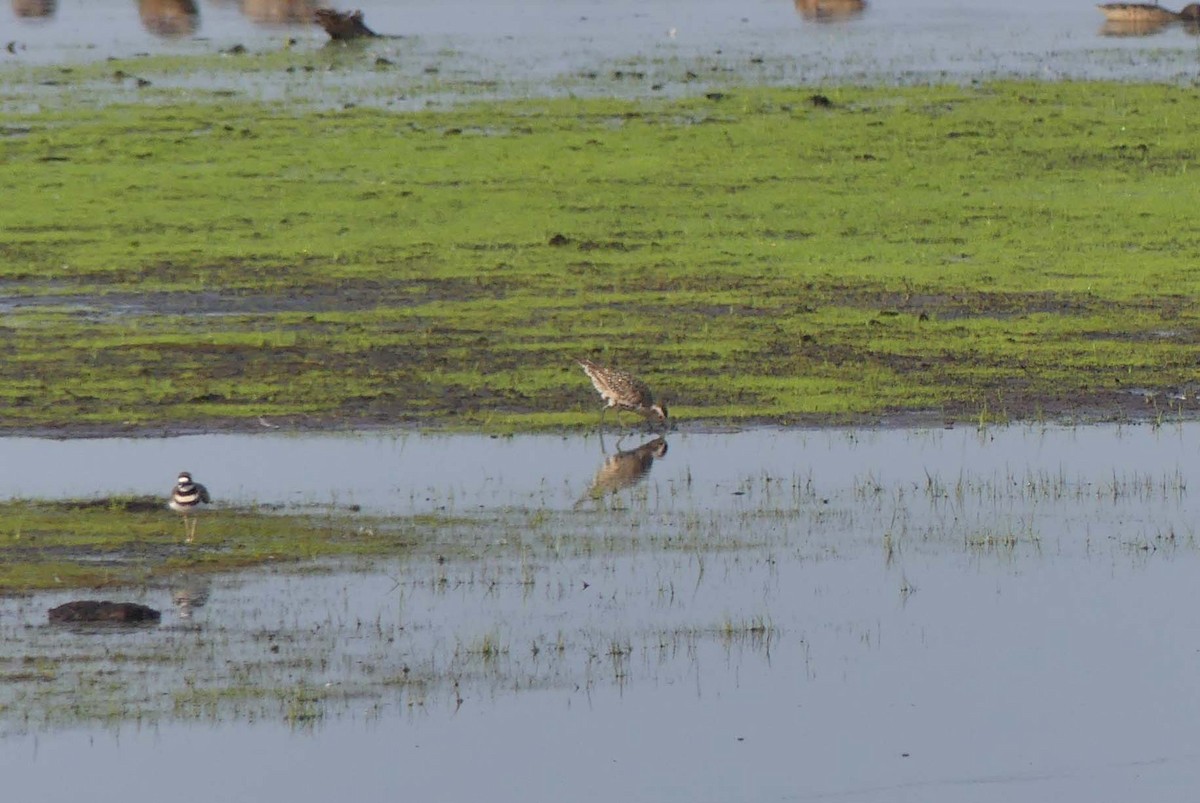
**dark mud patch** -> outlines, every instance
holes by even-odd
[[[302,292],[293,293],[230,289],[217,291],[176,289],[159,291],[131,292],[98,287],[96,292],[84,293],[72,292],[61,283],[46,288],[37,284],[9,283],[9,296],[0,298],[0,310],[42,309],[63,311],[101,320],[156,315],[210,317],[299,313],[368,311],[383,307],[405,307],[440,301],[462,302],[488,298],[503,298],[509,288],[502,278],[490,277],[486,280],[441,279],[382,281],[315,279],[307,283]]]
[[[1042,314],[1069,317],[1088,315],[1111,315],[1131,311],[1159,313],[1169,317],[1178,313],[1189,302],[1183,297],[1156,297],[1118,301],[1085,294],[1038,291],[963,290],[958,292],[932,293],[920,289],[865,285],[852,285],[835,281],[807,283],[804,287],[808,305],[829,304],[844,305],[862,309],[877,309],[881,315],[909,314],[950,321],[977,317],[999,319]]]
[[[140,626],[157,624],[161,619],[161,612],[148,606],[130,602],[116,602],[105,600],[74,600],[57,606],[48,610],[48,621],[52,624],[72,625],[89,624],[99,624],[117,626]]]

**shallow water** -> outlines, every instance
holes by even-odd
[[[326,801],[335,798],[687,801],[840,799],[870,801],[1191,800],[1200,774],[1200,708],[1193,689],[1200,664],[1200,625],[1194,615],[1197,505],[1188,489],[1200,470],[1200,424],[1177,426],[670,433],[666,454],[623,474],[595,436],[491,438],[393,433],[82,440],[0,439],[0,498],[166,492],[176,471],[188,468],[224,503],[361,506],[365,515],[450,514],[476,523],[444,528],[445,543],[470,538],[466,555],[366,561],[300,574],[267,570],[130,590],[124,595],[166,610],[162,626],[107,635],[45,627],[45,610],[79,592],[0,600],[0,772],[13,799],[45,801],[248,800]],[[645,70],[624,89],[636,95],[697,65],[753,82],[970,80],[1004,75],[1189,80],[1196,70],[1197,40],[1177,26],[1145,39],[1105,37],[1092,4],[879,1],[853,21],[816,25],[784,1],[362,3],[369,24],[406,37],[369,46],[416,74],[436,65],[444,79],[503,82],[500,94],[579,92],[591,71]],[[10,5],[0,7],[0,40],[17,42],[8,64],[49,64],[145,53],[208,53],[238,44],[276,50],[291,36],[316,53],[325,37],[312,27],[256,25],[235,3],[200,2],[196,36],[158,37],[143,27],[135,2],[62,0],[49,20],[16,19]],[[380,80],[346,69],[322,78],[333,88]]]
[[[179,470],[189,470],[221,500],[232,504],[359,505],[368,513],[462,512],[509,507],[568,510],[585,497],[607,458],[653,439],[649,434],[536,435],[495,437],[381,431],[351,435],[317,434],[206,435],[163,438],[59,440],[17,437],[0,439],[6,459],[0,466],[0,498],[44,498],[165,493]],[[1190,423],[1154,426],[1023,426],[943,429],[809,430],[763,428],[725,433],[678,431],[666,435],[668,449],[636,486],[636,497],[663,510],[738,510],[783,492],[782,506],[792,505],[794,485],[811,483],[818,495],[874,484],[889,494],[896,487],[919,492],[932,482],[953,489],[963,477],[973,481],[976,493],[1005,493],[1009,484],[1058,485],[1089,503],[1092,493],[1145,480],[1183,482],[1200,459],[1199,425]]]
[[[368,0],[360,4],[368,23],[378,31],[405,37],[374,42],[371,49],[419,72],[434,65],[447,81],[500,81],[504,92],[537,94],[586,90],[585,73],[615,68],[649,71],[644,80],[625,81],[625,91],[635,94],[672,90],[677,65],[703,66],[702,80],[732,74],[742,81],[810,84],[830,80],[905,82],[971,79],[1013,75],[1040,78],[1123,78],[1187,80],[1194,76],[1200,41],[1181,25],[1171,25],[1150,36],[1111,36],[1092,3],[1046,3],[1039,0],[1017,0],[999,4],[985,0],[898,0],[869,2],[862,14],[840,22],[814,22],[785,0],[656,0],[652,2],[581,0],[503,0],[487,3]],[[192,35],[157,36],[139,14],[139,8],[173,5],[170,0],[60,0],[49,18],[17,17],[14,2],[0,7],[0,38],[16,42],[15,53],[0,53],[10,63],[55,63],[148,53],[202,53],[242,44],[253,50],[274,50],[293,37],[300,47],[320,47],[327,37],[313,25],[262,23],[287,2],[199,2]],[[347,86],[372,77],[345,71],[331,80]]]
[[[588,494],[605,461],[595,436],[492,438],[382,433],[354,436],[220,436],[128,441],[5,440],[0,492],[55,496],[87,489],[152,492],[185,464],[226,498],[263,501],[334,498],[398,516],[439,507],[486,522],[484,529],[448,526],[441,539],[471,538],[474,549],[441,562],[429,554],[302,574],[268,571],[175,583],[204,593],[202,607],[172,608],[170,588],[132,590],[130,597],[167,609],[161,627],[105,636],[43,627],[45,609],[71,595],[53,594],[0,602],[0,771],[23,800],[144,800],[168,787],[179,800],[325,800],[351,789],[365,798],[685,801],[816,799],[952,801],[1190,799],[1200,772],[1200,704],[1192,691],[1200,660],[1200,627],[1194,614],[1197,509],[1187,487],[1200,470],[1200,424],[1122,427],[672,433],[666,451],[634,485]],[[57,670],[39,683],[12,679],[49,655]],[[244,683],[273,693],[241,696],[221,691]]]

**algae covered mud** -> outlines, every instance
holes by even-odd
[[[819,421],[930,411],[950,419],[1188,415],[1196,362],[1196,233],[1185,211],[1200,203],[1194,173],[1200,106],[1189,89],[1147,85],[1000,83],[969,87],[802,90],[739,88],[681,100],[526,100],[400,113],[371,109],[329,111],[176,94],[87,111],[47,108],[10,115],[4,147],[9,202],[0,209],[0,278],[5,283],[3,425],[10,428],[259,426],[258,422],[304,426],[397,422],[507,430],[575,426],[595,421],[595,400],[571,358],[588,354],[642,373],[680,419]],[[101,71],[141,69],[119,63],[79,68],[64,80],[85,84]]]
[[[59,591],[0,601],[0,759],[8,787],[48,801],[75,800],[84,788],[102,789],[101,800],[145,800],[193,766],[222,765],[211,784],[179,795],[185,800],[253,797],[261,785],[298,802],[328,799],[334,774],[372,798],[401,790],[423,799],[562,799],[670,800],[767,799],[828,795],[887,801],[916,792],[921,800],[1114,799],[1150,790],[1154,799],[1183,800],[1198,772],[1194,685],[1197,631],[1190,603],[1199,562],[1191,485],[1200,470],[1200,425],[856,431],[834,430],[668,436],[669,450],[635,483],[594,493],[605,459],[595,438],[439,436],[259,438],[4,443],[31,468],[0,477],[0,489],[54,497],[76,484],[82,469],[53,470],[103,452],[134,480],[110,491],[141,492],[159,452],[189,451],[198,476],[224,475],[230,503],[310,498],[323,492],[303,467],[321,459],[336,468],[345,524],[406,528],[419,517],[442,519],[423,537],[286,571],[269,564],[260,571],[214,574],[181,566],[124,593],[165,611],[160,626],[103,633],[46,626],[45,610],[77,592]],[[192,555],[220,554],[228,539],[202,526]],[[470,755],[478,772],[460,771]]]
[[[1200,112],[1189,89],[1164,84],[996,82],[908,87],[902,76],[870,89],[849,84],[875,73],[838,69],[827,86],[779,68],[789,42],[825,55],[892,21],[897,9],[878,3],[844,24],[818,25],[785,3],[758,4],[735,19],[712,3],[688,8],[704,25],[665,24],[681,5],[595,9],[598,20],[626,14],[671,44],[701,30],[706,44],[678,52],[627,44],[639,54],[577,47],[592,23],[548,5],[520,27],[592,64],[554,63],[554,75],[455,67],[465,47],[429,51],[428,35],[328,49],[314,31],[259,27],[250,47],[235,48],[215,20],[248,18],[201,3],[205,34],[88,58],[89,48],[69,58],[33,34],[0,65],[6,203],[0,209],[2,428],[76,433],[403,423],[504,431],[575,427],[594,421],[594,399],[570,359],[587,354],[643,374],[684,421],[831,422],[920,413],[953,420],[1190,416],[1196,314],[1194,138]],[[1161,77],[1140,67],[1147,48],[1098,36],[1093,21],[1048,19],[1019,4],[1004,9],[1017,42],[1044,25],[1078,46],[1080,63],[1121,65],[1120,77]],[[948,41],[988,16],[926,9],[901,26],[911,58],[920,26]],[[1193,39],[1175,29],[1163,33],[1153,58],[1177,79],[1194,65]],[[502,65],[526,42],[497,26],[488,55]],[[78,15],[110,13],[64,2],[42,36]],[[139,30],[129,3],[96,30]],[[741,28],[763,29],[779,32],[756,53]],[[399,7],[379,5],[377,27],[386,31]],[[35,57],[43,45],[64,58],[55,64]],[[972,76],[1006,76],[970,61]],[[956,74],[916,69],[915,80]],[[744,44],[717,53],[726,36]]]

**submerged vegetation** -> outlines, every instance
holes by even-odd
[[[85,109],[50,105],[9,114],[0,135],[6,201],[0,209],[2,422],[5,428],[234,426],[260,418],[313,426],[391,422],[504,430],[572,426],[595,420],[594,397],[570,358],[586,354],[635,370],[660,390],[679,419],[816,421],[927,411],[968,420],[1174,412],[1195,371],[1200,229],[1187,212],[1200,198],[1194,175],[1200,106],[1190,89],[1146,85],[998,83],[979,86],[812,90],[734,88],[682,100],[551,99],[496,101],[430,111],[330,110],[178,90]],[[145,73],[156,67],[151,61],[93,65],[58,80],[86,83],[98,69]]]

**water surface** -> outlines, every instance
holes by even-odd
[[[469,538],[471,549],[440,561],[434,551],[310,573],[263,571],[204,580],[204,605],[173,608],[170,588],[131,589],[128,596],[167,609],[162,626],[109,637],[43,627],[44,609],[72,595],[47,594],[0,603],[1,767],[10,788],[40,800],[146,800],[167,790],[182,800],[325,800],[349,789],[372,800],[406,794],[417,799],[584,800],[1186,800],[1200,774],[1200,705],[1192,691],[1200,662],[1193,590],[1200,564],[1190,483],[1200,470],[1200,424],[1122,427],[671,433],[667,449],[634,484],[588,494],[606,459],[595,436],[491,438],[382,432],[350,437],[265,435],[98,441],[6,440],[0,492],[56,496],[81,489],[152,491],[184,463],[225,497],[261,500],[337,497],[396,517],[442,508],[486,524],[446,527],[439,539]],[[94,701],[97,681],[120,714],[77,714],[55,701]],[[56,676],[36,684],[11,680],[35,658],[57,660]],[[264,696],[222,696],[232,679],[275,692]]]
[[[1196,73],[1200,40],[1186,27],[1171,24],[1149,36],[1112,36],[1092,3],[1049,3],[1021,0],[999,4],[982,0],[874,0],[860,14],[841,21],[817,22],[800,13],[802,4],[772,0],[731,3],[721,0],[502,0],[488,3],[368,0],[360,4],[368,23],[379,32],[404,36],[371,44],[373,54],[389,54],[400,70],[436,67],[447,80],[499,81],[511,92],[540,94],[585,89],[581,75],[624,67],[626,92],[641,93],[670,90],[666,83],[679,79],[672,65],[687,65],[708,72],[700,80],[734,77],[753,82],[810,84],[825,81],[916,82],[1018,76],[1042,79],[1099,78],[1190,80]],[[304,17],[310,4],[291,2],[197,2],[192,32],[161,36],[147,20],[147,9],[191,3],[187,0],[60,0],[47,18],[19,17],[13,10],[22,0],[0,7],[0,32],[19,45],[13,54],[3,54],[9,63],[54,63],[147,53],[202,53],[243,45],[254,50],[274,50],[293,38],[299,47],[321,47],[327,38],[316,26],[277,21]],[[628,80],[629,70],[645,72],[641,80]]]

